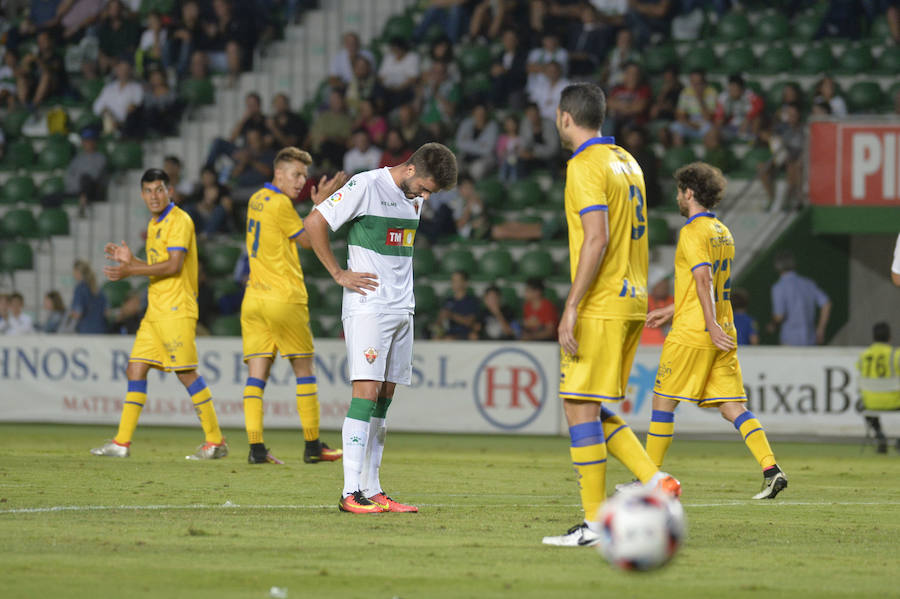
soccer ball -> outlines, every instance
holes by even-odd
[[[613,565],[624,570],[646,571],[662,567],[671,560],[684,538],[686,529],[684,510],[679,500],[654,489],[638,488],[619,492],[604,503],[599,514],[602,530],[598,551]]]

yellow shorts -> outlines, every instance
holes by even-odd
[[[241,325],[243,345],[244,361],[256,357],[267,357],[274,358],[275,352],[280,352],[283,358],[310,357],[314,355],[313,339],[309,323],[309,313],[307,304],[289,303],[245,296],[241,310]]]
[[[634,358],[644,324],[642,320],[623,320],[588,318],[579,318],[576,323],[575,337],[579,344],[578,355],[573,358],[560,350],[560,395],[562,399],[589,401],[621,401],[624,397]]]
[[[726,352],[713,348],[696,348],[683,345],[667,340],[664,344],[653,392],[663,397],[681,401],[690,401],[702,407],[708,407],[731,401],[748,401],[743,387],[742,374],[736,350]]]
[[[195,370],[198,366],[198,357],[195,340],[197,319],[189,318],[181,318],[150,322],[145,317],[140,323],[129,361],[148,363],[153,368],[169,371]]]

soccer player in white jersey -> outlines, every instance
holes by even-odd
[[[352,400],[342,428],[344,469],[344,488],[339,504],[339,510],[352,513],[417,512],[419,508],[394,501],[381,488],[379,474],[386,433],[386,414],[397,384],[409,385],[411,377],[414,302],[412,267],[413,245],[423,202],[434,192],[454,188],[457,178],[457,160],[448,148],[438,143],[428,143],[420,147],[404,164],[360,173],[315,208],[304,221],[311,244],[319,259],[337,283],[344,287],[342,313],[352,388]],[[335,231],[348,221],[352,223],[349,231],[347,270],[340,266],[330,248],[327,227]]]

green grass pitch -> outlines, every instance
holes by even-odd
[[[798,598],[897,597],[900,566],[900,458],[850,444],[772,443],[791,486],[774,501],[751,502],[761,480],[758,468],[741,442],[675,440],[666,467],[682,481],[690,536],[672,565],[652,574],[615,572],[594,550],[542,547],[541,536],[561,533],[579,520],[578,496],[564,438],[389,434],[382,478],[390,494],[420,506],[420,514],[348,515],[336,510],[342,479],[341,464],[302,464],[302,436],[296,431],[268,431],[267,443],[286,465],[247,465],[243,431],[227,431],[233,454],[218,462],[191,462],[184,459],[202,439],[198,429],[139,428],[130,459],[94,458],[87,452],[114,432],[108,427],[0,424],[0,594],[5,598],[84,598],[124,597],[267,598],[271,587],[288,588],[288,598],[452,598],[531,597],[702,598],[783,597]],[[608,487],[631,478],[617,462],[609,470]],[[326,432],[324,439],[339,447],[338,434]]]

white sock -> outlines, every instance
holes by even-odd
[[[345,417],[342,429],[344,482],[343,497],[360,490],[360,477],[364,462],[369,427],[369,423],[361,420]]]
[[[366,448],[364,474],[362,478],[364,493],[367,498],[383,492],[379,477],[386,436],[386,420],[382,418],[371,417],[369,425],[367,446]]]

